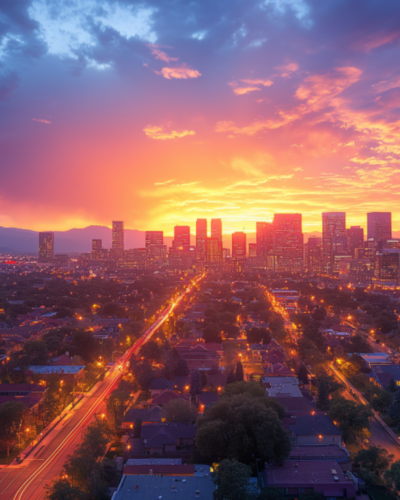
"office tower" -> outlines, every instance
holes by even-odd
[[[162,245],[164,244],[163,239],[163,231],[146,231],[145,234],[145,245],[146,249],[148,249],[155,245]]]
[[[274,266],[276,271],[290,271],[297,272],[301,270],[303,266],[303,245],[302,222],[302,214],[274,214],[274,219],[273,223],[274,231],[274,249],[275,261]]]
[[[355,248],[363,248],[364,244],[364,234],[363,229],[359,226],[352,226],[346,230],[347,244],[347,251],[353,258],[355,255]]]
[[[214,238],[218,238],[220,243],[220,260],[222,260],[222,244],[223,246],[222,237],[222,220],[220,219],[211,219],[211,237]]]
[[[124,225],[123,221],[112,221],[112,254],[115,259],[119,259],[123,258],[124,254]]]
[[[190,227],[188,226],[175,226],[174,229],[174,233],[173,248],[177,250],[189,251],[190,249]]]
[[[230,249],[224,248],[223,247],[222,256],[223,261],[229,260],[230,258],[231,252],[230,254]]]
[[[98,260],[101,258],[102,254],[102,240],[100,239],[92,239],[92,259],[97,260]]]
[[[54,255],[54,232],[39,232],[39,262],[49,262],[53,259]]]
[[[236,232],[232,234],[232,259],[235,260],[242,260],[246,258],[246,234],[243,232]]]
[[[196,224],[196,255],[197,259],[202,261],[206,260],[206,251],[207,229],[207,219],[197,219]]]
[[[390,240],[392,237],[392,229],[391,212],[374,212],[367,214],[367,238],[369,239],[373,238],[377,241],[384,240]]]
[[[212,263],[216,264],[221,262],[222,258],[221,246],[220,239],[217,237],[209,237],[206,241],[206,259],[208,263]]]
[[[323,272],[329,275],[333,274],[334,255],[345,253],[346,241],[346,212],[327,212],[322,214],[322,241],[323,263]]]
[[[388,249],[383,252],[376,252],[375,256],[374,269],[374,277],[373,281],[381,284],[385,284],[389,286],[396,286],[399,282],[399,249]]]
[[[304,245],[305,255],[305,265],[307,272],[320,273],[322,268],[322,238],[318,237],[310,236],[308,242]]]
[[[249,258],[252,258],[257,257],[257,247],[258,249],[257,243],[249,243]]]
[[[256,233],[257,255],[259,257],[263,257],[267,255],[273,251],[274,243],[274,231],[272,222],[256,222]]]

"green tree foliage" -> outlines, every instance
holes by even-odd
[[[46,487],[47,492],[46,496],[46,500],[87,500],[87,494],[79,488],[72,486],[70,482],[66,479],[57,479],[50,485]]]
[[[198,419],[198,427],[196,437],[196,445],[202,456],[214,459],[223,458],[236,459],[245,463],[250,463],[257,458],[267,461],[274,460],[280,462],[287,456],[290,450],[290,442],[288,434],[284,429],[276,411],[272,408],[267,398],[254,398],[247,394],[241,394],[235,396],[223,398],[210,407],[206,409],[204,415]]]
[[[391,467],[385,473],[385,478],[391,487],[399,492],[400,492],[400,460],[397,460],[391,464]]]
[[[149,340],[148,342],[144,344],[140,351],[140,355],[149,361],[158,363],[161,361],[162,357],[162,348],[158,345],[156,341],[152,340]]]
[[[226,386],[228,386],[233,383],[236,382],[236,375],[234,370],[232,369],[231,369],[228,374],[227,379]]]
[[[265,404],[276,412],[281,420],[284,416],[284,407],[274,398],[267,397],[266,392],[262,386],[258,382],[252,381],[249,382],[245,381],[239,381],[226,386],[221,398],[230,398],[239,395],[247,395],[253,398],[260,398],[263,400],[263,404]]]
[[[121,426],[123,418],[127,410],[129,405],[130,395],[125,390],[115,389],[109,396],[106,401],[107,418],[110,425],[115,431]]]
[[[154,378],[154,374],[150,364],[146,361],[140,362],[133,361],[133,363],[131,359],[131,366],[133,374],[141,390],[145,391],[149,391],[151,387],[151,384]]]
[[[398,389],[394,394],[393,399],[391,403],[388,407],[387,410],[388,414],[399,428],[400,428],[400,389]]]
[[[17,437],[26,407],[23,403],[15,401],[10,401],[2,404],[0,408],[0,442],[3,447],[7,449],[7,456],[9,456],[10,447],[16,443]]]
[[[327,313],[326,309],[322,306],[317,306],[312,313],[312,318],[316,321],[324,321],[327,315]]]
[[[370,429],[369,418],[373,415],[369,408],[362,404],[359,404],[341,397],[340,397],[333,400],[328,414],[332,420],[337,421],[340,429],[343,433],[343,438],[345,442],[350,441],[361,435],[363,431]]]
[[[371,347],[367,340],[360,334],[356,334],[356,335],[352,337],[347,347],[347,351],[351,353],[368,353],[372,352],[372,348]]]
[[[24,343],[23,348],[23,357],[26,358],[26,363],[30,365],[44,365],[48,364],[49,360],[49,356],[47,347],[46,343],[42,340],[29,340]]]
[[[219,464],[215,478],[213,479],[216,489],[213,494],[214,500],[245,500],[250,497],[248,489],[249,485],[249,481],[251,474],[251,468],[247,465],[241,463],[234,459],[225,459]]]
[[[216,324],[212,323],[206,325],[203,331],[203,338],[206,343],[221,343],[222,340],[221,335],[221,330]]]
[[[360,463],[362,467],[368,471],[368,472],[373,473],[377,476],[379,476],[385,472],[389,468],[391,461],[392,463],[393,455],[388,454],[387,450],[376,446],[371,446],[367,449],[363,449],[358,452],[355,456],[354,461]]]
[[[325,411],[329,410],[330,404],[329,393],[329,389],[328,384],[325,378],[321,378],[318,384],[318,392],[317,399],[316,403],[319,410]]]
[[[195,407],[187,401],[180,399],[175,399],[170,401],[166,404],[164,408],[166,412],[166,421],[176,423],[185,424],[185,425],[194,423],[196,419],[197,413]]]
[[[193,399],[196,395],[201,393],[202,389],[201,376],[199,370],[195,369],[191,371],[190,384],[190,393]]]
[[[371,398],[371,404],[374,410],[382,413],[386,413],[388,408],[391,404],[393,399],[393,395],[390,391],[384,390],[380,390],[376,396]]]
[[[82,357],[86,363],[91,363],[97,358],[98,354],[98,343],[96,339],[94,339],[93,332],[89,331],[77,330],[79,331],[74,332],[72,341],[73,353],[78,355]]]
[[[119,304],[111,303],[107,303],[102,306],[99,313],[101,317],[110,317],[114,316],[118,318],[124,318],[126,317],[125,310],[123,307],[118,305]]]
[[[92,476],[99,468],[100,464],[98,459],[104,455],[108,443],[113,439],[113,435],[105,419],[97,419],[89,425],[86,430],[81,443],[74,452],[73,455],[68,457],[64,466],[64,470],[68,476],[72,480],[72,484],[76,485],[82,490],[90,492],[92,482],[90,480]]]
[[[243,366],[241,362],[242,361],[238,361],[236,367],[235,377],[237,382],[243,381],[244,379]]]

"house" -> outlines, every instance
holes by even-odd
[[[154,380],[153,379],[151,386],[151,395],[153,398],[161,393],[166,389],[170,390],[174,390],[174,382],[165,378],[159,378]]]
[[[292,447],[287,460],[299,462],[300,461],[316,462],[323,461],[334,461],[338,463],[342,471],[351,471],[351,459],[350,454],[346,448],[338,445],[329,445],[325,446],[317,445],[296,445]],[[313,463],[310,463],[310,467],[312,467]]]
[[[303,397],[299,387],[299,381],[297,377],[291,376],[266,376],[262,378],[262,382],[263,386],[266,390],[268,396],[273,397],[285,396],[288,397]]]
[[[200,344],[190,347],[182,347],[176,346],[176,348],[182,358],[186,360],[189,368],[189,370],[197,369],[202,370],[210,370],[218,368],[220,363],[221,355],[216,351],[211,349],[207,349],[204,344]]]
[[[196,405],[198,409],[201,413],[207,408],[219,400],[219,396],[218,392],[204,392],[196,395]]]
[[[73,366],[75,365],[57,365],[55,366],[29,366],[28,371],[32,372],[35,375],[39,375],[44,378],[48,377],[46,376],[57,375],[61,379],[67,382],[68,381],[75,383],[83,379],[85,366],[83,365]]]
[[[158,406],[162,408],[162,407],[166,405],[169,401],[177,399],[181,399],[188,402],[190,401],[190,399],[189,395],[177,393],[168,389],[166,389],[152,399],[150,403],[150,406]]]
[[[160,423],[165,421],[165,410],[158,406],[154,406],[154,407],[147,409],[132,408],[127,411],[124,417],[122,425],[122,429],[133,429],[136,422],[140,421],[143,424],[156,423]]]
[[[15,384],[2,383],[0,386],[0,396],[31,396],[40,397],[44,395],[48,388],[38,384],[21,383]]]
[[[307,460],[302,461],[290,460],[285,460],[282,466],[266,466],[265,473],[265,482],[266,487],[278,488],[284,496],[290,498],[297,497],[302,494],[307,494],[313,490],[324,495],[324,497],[330,500],[337,500],[343,498],[355,498],[357,490],[355,477],[350,473],[344,473],[341,469],[337,461],[331,460],[327,460],[313,461],[311,465]]]
[[[333,422],[328,415],[322,412],[314,412],[310,414],[295,416],[295,423],[289,426],[291,442],[297,445],[328,445],[332,444],[342,446],[342,433],[338,427]]]
[[[52,365],[59,366],[68,366],[73,364],[72,358],[69,356],[69,352],[65,352],[65,354],[63,354],[57,357],[52,359]]]
[[[302,396],[300,397],[295,397],[279,395],[275,398],[284,408],[286,413],[291,415],[297,412],[307,412],[311,413],[311,412],[316,410],[315,405]]]
[[[278,362],[273,364],[264,369],[265,376],[266,375],[269,377],[275,376],[284,377],[296,377],[295,373],[290,369],[281,363]]]
[[[31,414],[39,413],[40,405],[43,399],[43,395],[41,396],[25,395],[27,396],[0,396],[0,408],[4,403],[11,402],[18,402],[24,404],[26,408],[30,410]]]
[[[141,437],[130,440],[131,444],[131,454],[150,455],[164,455],[180,453],[183,451],[193,450],[194,446],[194,440],[196,432],[196,426],[171,423],[164,423],[160,424],[151,424],[143,425],[141,431]]]
[[[371,368],[375,365],[385,365],[383,364],[389,365],[391,364],[391,360],[389,359],[389,355],[385,353],[370,353],[366,354],[364,353],[360,353],[360,355],[364,360],[369,369],[370,368]]]
[[[134,475],[124,475],[117,490],[113,496],[113,500],[129,500],[133,498],[136,500],[150,500],[149,492],[153,492],[155,499],[160,497],[164,500],[174,499],[175,500],[186,500],[190,499],[205,500],[213,500],[213,493],[215,490],[215,486],[210,476],[204,476],[200,477],[196,476],[169,476],[147,475],[140,476]]]
[[[372,381],[382,389],[387,389],[392,379],[395,382],[396,386],[400,386],[400,365],[394,364],[388,365],[373,365],[370,376],[370,380]]]

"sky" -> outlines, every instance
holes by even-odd
[[[2,0],[0,4],[0,226],[41,230],[63,230],[97,224],[111,226],[111,220],[125,220],[125,227],[142,230],[162,230],[170,236],[175,225],[190,225],[194,231],[196,218],[222,218],[225,234],[239,229],[254,233],[256,221],[271,221],[275,212],[303,213],[303,232],[320,231],[322,211],[347,211],[347,225],[365,225],[367,211],[392,211],[394,230],[400,230],[400,2],[396,0],[151,0]]]

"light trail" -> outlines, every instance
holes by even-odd
[[[20,487],[14,496],[14,500],[22,500],[25,493],[34,480],[54,461],[63,448],[75,438],[77,434],[89,421],[96,412],[96,409],[104,402],[104,398],[109,394],[118,381],[122,376],[124,369],[128,363],[131,356],[137,353],[140,349],[162,325],[168,318],[186,294],[190,293],[199,281],[204,278],[205,274],[203,274],[192,283],[163,313],[161,318],[147,330],[137,342],[130,347],[119,359],[111,370],[112,379],[109,379],[104,390],[86,413],[66,437],[43,463]]]

